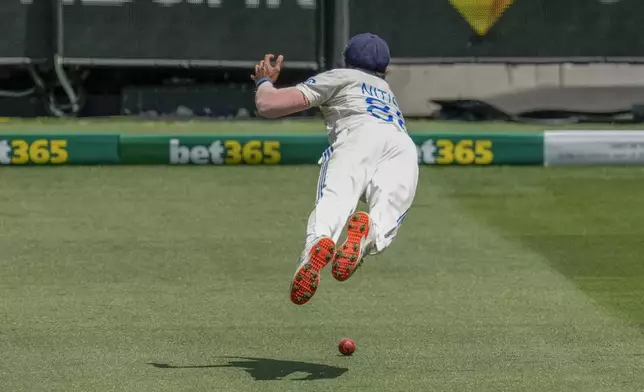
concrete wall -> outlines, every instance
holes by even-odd
[[[624,86],[644,86],[644,65],[640,64],[540,64],[536,65],[478,64],[453,64],[451,65],[401,65],[391,66],[388,80],[402,108],[407,116],[426,116],[432,114],[438,107],[430,103],[429,99],[481,99],[498,94],[539,87]]]

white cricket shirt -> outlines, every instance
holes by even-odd
[[[356,69],[336,69],[321,73],[296,86],[308,99],[312,107],[319,107],[325,119],[329,140],[332,144],[341,132],[373,124],[390,124],[392,129],[406,133],[405,121],[394,95],[391,91],[389,84],[383,79]]]

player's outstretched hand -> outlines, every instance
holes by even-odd
[[[261,61],[255,66],[254,75],[251,75],[251,79],[256,82],[261,79],[265,77],[269,78],[273,83],[277,80],[279,76],[284,58],[281,54],[276,58],[275,65],[271,65],[271,61],[276,57],[272,54],[266,54],[263,60]]]

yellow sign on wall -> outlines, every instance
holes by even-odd
[[[513,4],[515,0],[448,0],[459,12],[475,31],[478,34],[482,36],[485,35],[507,9]]]

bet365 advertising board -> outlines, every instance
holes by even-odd
[[[121,151],[123,163],[131,164],[216,165],[235,165],[239,164],[254,165],[303,164],[315,164],[328,146],[327,138],[323,135],[309,135],[243,136],[223,135],[218,137],[197,135],[193,136],[122,136],[121,141]],[[543,160],[543,139],[541,135],[483,134],[419,134],[412,136],[418,147],[419,163],[429,165],[483,165],[506,164],[541,164]]]
[[[246,165],[250,166],[277,165],[316,164],[328,146],[326,135],[265,135],[219,135],[215,134],[175,135],[48,133],[22,133],[0,134],[0,165],[21,166],[48,165],[108,165],[115,164],[138,165],[204,165],[217,166]],[[533,165],[644,165],[644,131],[640,130],[559,130],[541,132],[453,133],[413,133],[412,138],[417,146],[419,165],[448,166]]]
[[[12,165],[16,166],[35,165],[75,165],[114,164],[120,163],[118,148],[120,136],[105,134],[21,134],[0,134],[0,165]]]
[[[275,165],[316,164],[328,146],[326,135],[172,135],[64,134],[15,134],[11,135],[0,135],[0,164],[9,165],[119,164],[142,165]],[[540,165],[543,161],[543,137],[539,134],[522,134],[500,133],[496,134],[466,133],[419,133],[412,136],[417,146],[419,165],[444,165],[481,166],[505,164]]]

